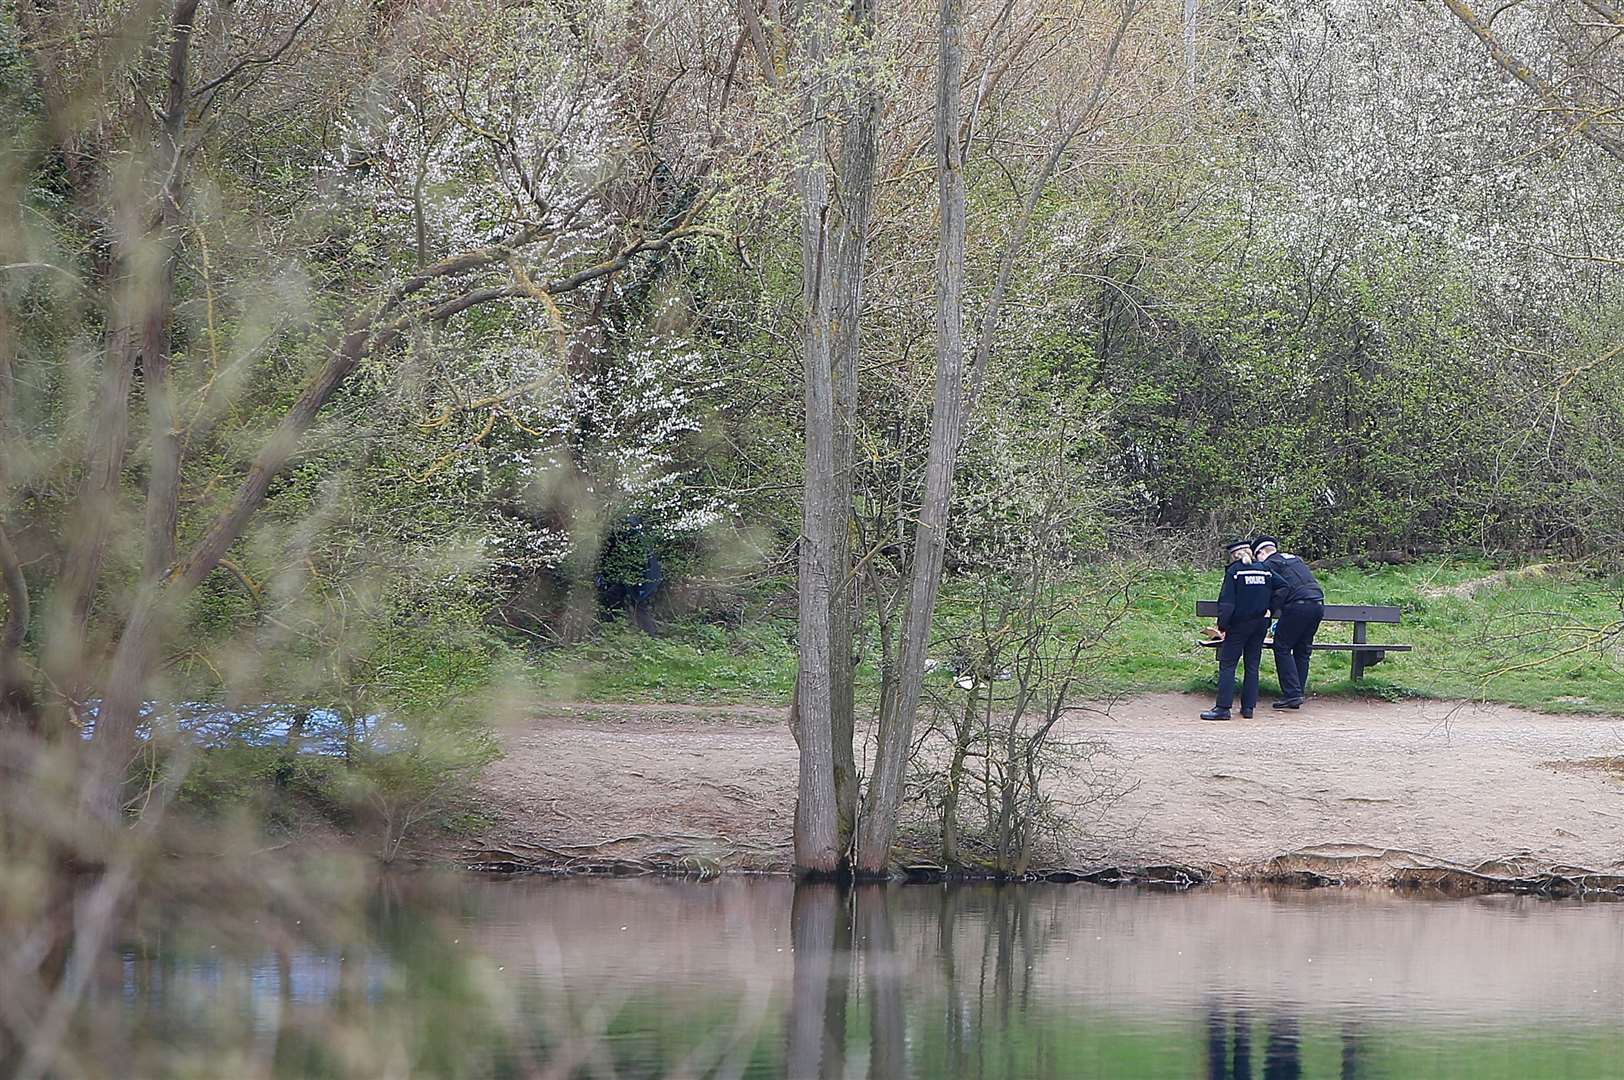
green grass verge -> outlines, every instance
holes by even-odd
[[[1616,625],[1624,607],[1624,580],[1559,569],[1511,578],[1460,597],[1447,590],[1491,576],[1497,568],[1474,561],[1432,560],[1400,567],[1338,570],[1320,575],[1330,602],[1393,605],[1404,611],[1402,624],[1369,626],[1371,642],[1411,643],[1412,653],[1392,653],[1357,685],[1350,680],[1350,657],[1335,652],[1315,655],[1311,687],[1318,694],[1492,700],[1550,712],[1624,713],[1624,642],[1597,639],[1592,630]],[[781,616],[730,629],[696,620],[675,622],[660,639],[650,639],[619,622],[588,644],[549,653],[541,663],[540,680],[546,697],[591,701],[786,702],[794,680],[794,619]],[[1140,576],[1127,612],[1099,651],[1097,692],[1208,691],[1215,686],[1215,655],[1193,644],[1200,625],[1193,604],[1217,594],[1217,570],[1168,569]],[[1351,625],[1327,622],[1319,640],[1351,641]],[[1264,693],[1277,691],[1269,656],[1264,656]],[[863,671],[862,685],[872,688],[873,671]]]
[[[794,621],[776,618],[735,629],[691,619],[665,625],[660,638],[651,638],[620,620],[606,625],[595,639],[574,647],[549,651],[541,660],[539,677],[544,696],[552,700],[688,702],[692,703],[787,702],[793,688],[796,662]]]
[[[1344,653],[1315,654],[1310,682],[1315,693],[1455,699],[1481,698],[1555,712],[1624,712],[1624,656],[1617,641],[1592,641],[1592,631],[1618,623],[1624,582],[1560,570],[1512,578],[1462,597],[1448,591],[1494,574],[1496,569],[1483,563],[1434,560],[1400,567],[1340,570],[1320,575],[1330,602],[1389,605],[1403,609],[1401,624],[1368,626],[1370,641],[1413,645],[1411,653],[1391,653],[1357,685],[1350,679],[1350,657]],[[1131,610],[1107,648],[1106,680],[1113,691],[1160,689],[1207,690],[1215,686],[1215,662],[1210,651],[1194,647],[1194,602],[1216,593],[1217,574],[1184,570],[1153,574],[1133,598]],[[1351,624],[1327,622],[1320,631],[1320,641],[1351,641]],[[1265,656],[1265,689],[1275,691],[1271,659]]]

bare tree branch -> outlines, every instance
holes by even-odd
[[[775,62],[770,50],[760,16],[756,10],[754,0],[739,0],[740,17],[757,59],[759,67],[767,84],[776,90],[781,86]]]
[[[962,0],[941,0],[939,7],[939,48],[934,125],[939,214],[937,261],[936,366],[923,498],[914,532],[914,548],[895,690],[889,709],[880,716],[878,743],[859,833],[858,870],[865,875],[881,875],[887,870],[896,829],[905,769],[920,697],[933,616],[940,588],[953,481],[961,441],[964,415],[963,291],[965,282],[966,196],[959,101],[964,72]]]
[[[267,54],[245,57],[222,74],[192,91],[190,97],[203,99],[197,110],[199,118],[207,112],[223,87],[250,67],[267,66],[276,63],[294,43],[319,9],[321,0],[316,0],[292,28],[280,44]]]
[[[1025,244],[1026,235],[1042,195],[1070,146],[1096,116],[1115,68],[1121,45],[1133,21],[1142,9],[1144,0],[1125,0],[1122,15],[1109,42],[1094,82],[1082,106],[1061,131],[1031,186],[1019,214],[1009,227],[1000,256],[998,274],[981,319],[967,393],[966,415],[972,414],[979,399],[994,345],[1010,278]]]
[[[145,398],[149,418],[150,464],[147,495],[144,578],[155,582],[173,559],[178,513],[178,490],[183,446],[175,412],[174,392],[170,382],[170,356],[169,321],[180,216],[189,55],[198,0],[182,0],[175,10],[170,48],[160,142],[162,158],[159,216],[156,240],[162,251],[162,269],[143,318],[142,345]]]
[[[1612,25],[1624,29],[1624,12],[1603,0],[1582,0],[1585,6]]]
[[[53,271],[66,277],[78,285],[83,285],[83,280],[74,272],[65,268],[52,263],[36,261],[24,261],[0,265],[0,272],[34,269]]]
[[[1444,5],[1484,43],[1493,59],[1504,71],[1537,94],[1545,105],[1563,118],[1570,127],[1570,134],[1583,137],[1619,161],[1624,162],[1624,141],[1596,127],[1598,116],[1562,99],[1559,89],[1550,84],[1504,46],[1489,25],[1478,16],[1464,0],[1443,0]]]

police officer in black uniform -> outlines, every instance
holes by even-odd
[[[1278,620],[1275,629],[1273,647],[1282,697],[1271,705],[1277,709],[1298,709],[1304,702],[1313,641],[1324,615],[1324,592],[1304,561],[1297,556],[1279,551],[1277,538],[1261,534],[1253,540],[1254,558],[1273,573],[1277,582],[1275,594],[1271,605]]]
[[[1244,677],[1241,694],[1241,714],[1244,719],[1252,717],[1258,695],[1259,666],[1270,608],[1277,581],[1267,567],[1253,562],[1249,540],[1237,540],[1225,545],[1229,559],[1219,597],[1217,627],[1224,635],[1219,645],[1219,673],[1217,698],[1214,708],[1200,714],[1203,720],[1228,721],[1233,700],[1236,665],[1244,659]]]

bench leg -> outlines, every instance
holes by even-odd
[[[1365,671],[1367,654],[1365,650],[1356,649],[1351,652],[1351,679],[1355,682],[1361,681]],[[1353,638],[1354,644],[1364,644],[1367,639],[1367,627],[1365,622],[1357,620],[1354,624]]]

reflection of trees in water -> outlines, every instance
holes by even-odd
[[[943,1027],[944,1031],[943,1052],[950,1075],[965,1075],[969,1052],[978,1042],[965,1014],[964,999],[959,986],[956,952],[953,946],[953,932],[958,906],[959,891],[950,888],[940,890],[936,924],[938,955],[942,966],[945,988]]]
[[[825,1066],[837,1070],[844,1057],[844,1002],[839,1009],[840,1028],[831,1025],[829,1004],[836,958],[837,924],[845,923],[846,950],[840,957],[841,963],[849,960],[849,922],[841,889],[829,883],[798,884],[792,901],[791,932],[794,961],[787,1030],[786,1071],[791,1080],[818,1080],[825,1075]]]
[[[831,1080],[853,1074],[883,1080],[941,1076],[975,1080],[1046,1080],[1073,1075],[1079,1063],[1063,1054],[1083,1017],[1057,1017],[1034,982],[1039,960],[1064,934],[1026,888],[945,888],[923,906],[904,902],[920,896],[895,886],[798,886],[792,905],[793,978],[786,1025],[785,1075],[792,1080]],[[1302,1080],[1304,1039],[1296,1009],[1280,1006],[1251,1007],[1214,999],[1206,1010],[1206,1076],[1211,1080]],[[913,942],[937,964],[912,971],[899,948],[896,913],[901,906],[932,923],[928,936]],[[1361,1075],[1363,1033],[1347,1022],[1341,1028],[1340,1077],[1355,1080]],[[854,1007],[865,1010],[867,1043],[851,1035],[865,1026],[848,1015]],[[1114,1058],[1097,1063],[1107,1068],[1123,1064]]]
[[[850,1048],[846,1012],[852,994],[866,1001],[869,1033],[867,1076],[875,1080],[903,1080],[919,1070],[910,1066],[906,984],[909,974],[897,947],[894,913],[898,888],[866,885],[844,890],[824,883],[798,886],[790,913],[794,968],[787,1021],[786,1075],[793,1080],[826,1080],[843,1074]],[[1020,1076],[1027,1060],[1053,1060],[1053,1033],[1046,1026],[1025,1024],[1033,992],[1033,973],[1044,935],[1034,935],[1030,892],[1023,889],[965,890],[944,888],[936,914],[936,951],[942,977],[942,1038],[939,1046],[944,1074],[963,1078]],[[978,926],[981,940],[965,942],[962,928]],[[961,955],[969,945],[969,962]]]
[[[1030,893],[1027,889],[998,887],[991,892],[992,900],[984,925],[987,945],[982,951],[983,978],[979,982],[976,1025],[983,1032],[988,1028],[989,1004],[996,1010],[998,1029],[1008,1035],[1018,1023],[1014,1011],[1018,1002],[1020,1017],[1026,1016],[1031,1003],[1032,976],[1038,951],[1030,934],[1031,914]],[[999,1040],[1003,1058],[998,1076],[1018,1076],[1017,1039],[1006,1037]],[[993,990],[990,1004],[987,997],[985,971],[990,955],[994,969]],[[1030,1033],[1043,1041],[1043,1045],[1029,1048],[1042,1055],[1050,1039],[1046,1028],[1039,1028]],[[976,1075],[987,1075],[984,1066]]]
[[[870,1038],[867,1075],[875,1080],[901,1080],[908,1076],[904,974],[896,948],[892,909],[892,889],[884,886],[867,886],[850,889],[822,883],[798,885],[791,908],[791,936],[795,955],[787,1024],[786,1075],[793,1080],[834,1080],[845,1075],[849,1051],[847,1008],[854,991],[867,1001]]]
[[[869,1076],[877,1080],[901,1080],[908,1075],[906,1028],[902,963],[896,947],[892,916],[893,890],[880,886],[859,889],[857,902],[861,925],[862,962],[869,1001],[871,1036]]]

